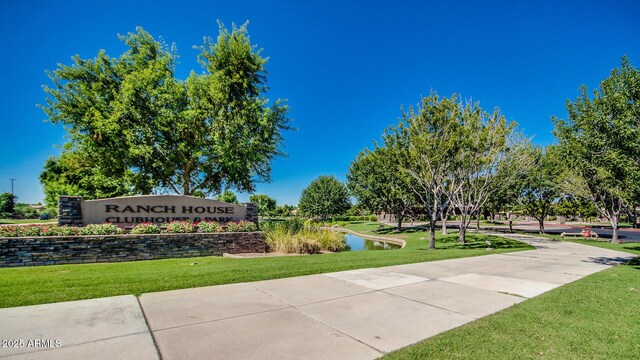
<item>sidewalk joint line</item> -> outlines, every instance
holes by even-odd
[[[140,297],[136,295],[136,299],[145,322],[145,324],[148,330],[150,335],[159,360],[162,360],[162,355],[152,330],[149,323],[147,316],[142,305],[140,301]]]

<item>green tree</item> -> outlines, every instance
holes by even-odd
[[[444,192],[451,170],[453,156],[457,150],[458,145],[456,137],[458,129],[457,114],[459,110],[456,97],[448,98],[441,98],[433,92],[430,96],[423,98],[417,108],[410,107],[408,112],[403,113],[402,120],[398,126],[387,129],[384,136],[385,147],[390,150],[398,161],[401,172],[411,176],[414,181],[408,183],[408,190],[413,191],[429,216],[430,228],[429,249],[435,249],[435,234],[436,222],[441,211],[447,207],[449,196]]]
[[[0,213],[4,214],[3,215],[3,216],[7,216],[13,214],[15,207],[17,197],[11,193],[5,192],[1,194],[0,195]]]
[[[414,192],[410,190],[410,182],[414,181],[410,175],[400,170],[398,161],[394,156],[394,152],[382,147],[377,147],[372,151],[362,150],[351,164],[347,176],[347,186],[358,202],[358,205],[374,213],[384,212],[394,214],[397,221],[397,230],[401,231],[403,219],[419,205],[419,199]]]
[[[62,65],[50,74],[55,87],[44,89],[50,96],[44,109],[52,123],[65,125],[75,151],[91,154],[104,175],[115,179],[127,179],[133,186],[132,192],[146,194],[155,189],[168,190],[178,194],[219,193],[222,188],[232,187],[242,191],[252,191],[256,180],[269,181],[271,159],[280,154],[279,147],[282,141],[281,131],[288,128],[287,109],[279,99],[270,105],[265,95],[267,73],[264,67],[266,60],[249,40],[246,24],[230,31],[221,24],[217,39],[205,38],[198,60],[205,70],[202,74],[191,73],[185,82],[175,78],[175,48],[158,41],[141,28],[121,38],[129,48],[120,58],[111,58],[102,50],[95,59],[85,60],[75,56],[73,66]]]
[[[546,217],[552,213],[555,204],[563,194],[558,185],[557,180],[562,171],[562,165],[553,147],[550,146],[544,151],[539,147],[534,148],[531,153],[532,158],[534,162],[531,170],[527,173],[521,186],[520,195],[518,199],[524,214],[534,217],[538,221],[540,234],[544,234],[544,221]]]
[[[274,215],[277,216],[283,217],[287,217],[291,216],[291,212],[296,209],[294,208],[296,207],[287,204],[280,206],[276,206],[276,208],[274,211]]]
[[[239,202],[236,195],[233,191],[229,190],[227,190],[220,194],[217,198],[217,200],[224,202],[236,204],[240,203]]]
[[[106,198],[120,196],[131,195],[133,191],[133,185],[131,181],[132,172],[122,172],[120,177],[106,175],[107,170],[103,169],[98,161],[93,160],[91,153],[79,151],[68,150],[63,152],[60,156],[47,159],[43,170],[40,175],[40,181],[43,187],[47,209],[57,209],[59,196],[81,196],[87,199]]]
[[[582,85],[580,96],[573,101],[567,101],[568,120],[562,120],[554,117],[555,128],[554,132],[559,141],[559,146],[570,168],[563,178],[563,185],[567,192],[576,196],[590,199],[601,215],[608,219],[613,229],[612,243],[618,243],[618,226],[620,217],[631,204],[640,180],[640,72],[623,56],[621,67],[612,70],[609,77],[601,82],[599,88],[589,95],[586,86]]]
[[[451,201],[451,205],[461,214],[459,238],[459,243],[465,243],[466,232],[473,215],[478,216],[493,193],[507,186],[512,186],[515,180],[528,171],[531,159],[526,154],[526,149],[530,146],[530,142],[518,131],[516,122],[508,121],[497,108],[492,113],[484,112],[478,103],[466,102],[457,102],[459,108],[456,119],[458,125],[457,130],[453,136],[457,145],[455,149],[445,192]]]
[[[351,207],[347,187],[333,176],[321,176],[310,183],[308,187],[303,190],[299,201],[298,208],[304,215],[309,216],[318,217],[323,221],[332,216],[339,215],[347,211]]]
[[[259,214],[265,216],[273,215],[276,208],[276,200],[272,198],[267,195],[261,194],[254,194],[249,197],[250,202],[258,204]]]
[[[410,108],[397,128],[391,130],[385,137],[385,144],[391,149],[396,149],[401,167],[416,180],[418,186],[412,186],[413,190],[421,199],[430,216],[430,249],[435,248],[435,225],[439,214],[446,208],[454,208],[461,215],[459,241],[464,244],[466,231],[473,215],[478,215],[492,194],[503,186],[509,186],[526,168],[527,157],[520,156],[528,143],[518,131],[515,123],[507,121],[497,109],[492,114],[482,110],[477,103],[459,101],[455,94],[450,98],[440,98],[435,93],[423,99],[418,109]]]
[[[558,202],[554,207],[556,214],[569,218],[575,217],[580,218],[584,218],[595,217],[600,213],[598,211],[590,200],[585,198],[577,198],[570,194],[565,194]]]
[[[34,219],[38,218],[39,214],[38,211],[30,207],[29,204],[23,203],[17,203],[16,205],[15,203],[14,214],[13,218],[28,219]]]

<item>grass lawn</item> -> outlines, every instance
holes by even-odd
[[[382,359],[400,359],[640,359],[640,261],[636,260],[629,264],[612,268],[589,276],[551,291],[502,311],[389,354]],[[627,243],[620,245],[586,240],[571,240],[581,243],[619,250],[623,250],[640,255],[640,244]]]
[[[28,224],[33,223],[38,224],[53,223],[57,223],[57,220],[54,219],[52,220],[28,219],[0,219],[0,225],[21,224]]]
[[[529,245],[497,237],[469,233],[469,245],[460,245],[455,242],[456,235],[445,237],[440,236],[437,244],[439,250],[427,251],[426,232],[411,230],[398,234],[391,234],[389,229],[374,232],[379,226],[374,223],[357,223],[349,226],[353,230],[403,238],[408,243],[404,249],[380,251],[355,251],[330,254],[265,258],[237,259],[210,257],[96,264],[64,265],[0,269],[0,308],[130,294],[138,294],[150,292],[280,278],[346,270],[439,260],[488,254],[484,240],[491,240],[496,248],[491,254],[530,249]]]

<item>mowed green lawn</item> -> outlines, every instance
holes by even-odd
[[[411,231],[394,235],[386,229],[380,233],[401,238],[408,242],[404,249],[380,251],[357,251],[315,255],[266,258],[238,259],[207,257],[114,263],[48,266],[0,269],[0,308],[129,294],[139,294],[149,292],[281,278],[345,270],[430,261],[531,249],[529,245],[497,237],[469,234],[469,245],[456,244],[456,236],[439,237],[438,250],[428,252],[426,238],[428,233],[421,231]],[[373,233],[379,226],[374,223],[359,223],[349,226],[353,230]],[[485,240],[493,241],[496,250],[487,253]]]
[[[387,355],[384,359],[583,359],[640,359],[640,261],[635,260],[628,264],[609,269],[589,276],[551,291],[490,316],[444,333]],[[580,243],[630,252],[640,255],[640,244],[627,243],[619,245],[585,240],[572,240]]]
[[[48,223],[57,224],[57,220],[50,220],[30,219],[0,219],[0,225],[22,224],[46,224]]]

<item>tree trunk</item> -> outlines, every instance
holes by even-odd
[[[397,226],[397,231],[400,232],[401,232],[402,228],[402,224],[403,216],[401,215],[399,216],[397,216],[397,221],[398,219]]]
[[[629,217],[631,221],[632,228],[636,229],[638,228],[638,224],[637,219],[638,221],[638,215],[636,212],[636,207],[634,204],[629,211]]]
[[[544,227],[544,217],[542,217],[538,219],[539,225],[539,233],[541,234],[545,234]]]
[[[445,235],[447,235],[448,234],[447,229],[447,219],[448,215],[441,213],[442,230],[442,234]]]
[[[436,225],[435,216],[431,216],[430,223],[429,243],[428,248],[430,250],[435,250],[435,227]]]
[[[459,226],[459,243],[461,244],[465,244],[466,242],[465,233],[466,235],[466,228],[467,224],[466,221],[467,216],[466,214],[462,214],[461,217],[460,225]]]
[[[615,216],[611,218],[610,222],[612,226],[612,238],[610,242],[615,244],[619,244],[620,242],[618,236],[618,215],[615,215]]]

